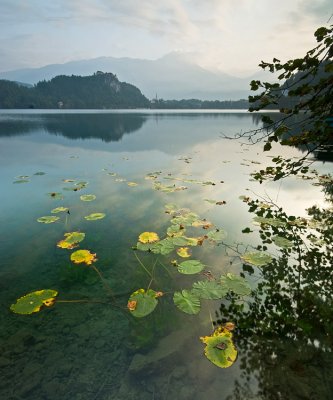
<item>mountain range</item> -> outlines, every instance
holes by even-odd
[[[37,68],[29,68],[10,71],[0,73],[0,79],[22,82],[33,85],[42,80],[49,80],[58,75],[79,75],[83,76],[90,75],[97,71],[110,72],[117,75],[118,80],[129,82],[138,87],[147,98],[177,99],[188,99],[193,98],[207,100],[235,100],[247,97],[250,93],[249,84],[252,79],[261,79],[260,73],[247,78],[239,78],[217,71],[212,71],[202,68],[184,54],[174,52],[155,60],[131,58],[101,57],[87,60],[73,61],[62,64],[52,64]]]

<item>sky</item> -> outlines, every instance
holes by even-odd
[[[186,53],[201,66],[213,70],[217,69],[236,76],[245,76],[257,71],[260,60],[269,61],[274,57],[284,60],[301,56],[316,44],[313,34],[318,27],[333,24],[333,0],[55,0],[51,1],[39,0],[0,0],[0,72],[29,67],[39,67],[44,65],[105,56],[156,59],[174,51]]]

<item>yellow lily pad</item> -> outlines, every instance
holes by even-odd
[[[90,221],[93,220],[97,220],[102,219],[107,215],[104,213],[93,213],[89,215],[84,217],[85,219]]]
[[[55,213],[66,212],[69,210],[67,207],[58,207],[53,209],[52,208],[51,213]]]
[[[59,217],[55,216],[42,216],[44,217],[40,217],[36,220],[41,223],[48,224],[56,222],[58,219],[59,221]]]
[[[96,254],[97,253],[92,253],[88,250],[78,250],[74,252],[73,252],[70,257],[71,261],[72,261],[76,264],[85,263],[86,265],[90,265],[94,262],[97,261]]]
[[[177,253],[180,257],[187,258],[191,256],[191,252],[189,248],[187,247],[181,247],[177,249]]]
[[[143,232],[143,233],[139,235],[139,242],[144,243],[153,243],[159,241],[159,236],[154,232]]]
[[[84,195],[81,195],[80,198],[82,201],[88,201],[86,202],[92,201],[96,199],[96,196],[92,194],[88,194]]]
[[[237,357],[237,350],[232,340],[232,334],[228,328],[221,326],[216,329],[211,336],[200,337],[200,339],[206,346],[204,352],[205,355],[212,363],[221,368],[226,368],[231,366],[235,361]]]
[[[131,187],[139,186],[138,185],[138,184],[134,182],[127,182],[127,185]]]
[[[65,239],[62,240],[57,243],[57,247],[63,248],[66,249],[72,249],[78,246],[78,243],[82,241],[85,237],[85,233],[79,232],[68,232],[70,233],[65,233]]]
[[[28,315],[40,311],[43,305],[46,306],[50,306],[54,304],[55,298],[58,294],[58,292],[54,290],[48,289],[43,290],[35,291],[28,294],[18,299],[17,299],[16,303],[11,305],[10,310],[15,313],[20,314]]]

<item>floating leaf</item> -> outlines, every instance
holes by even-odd
[[[70,232],[64,234],[65,238],[57,243],[57,247],[68,249],[72,249],[76,247],[77,247],[78,243],[82,241],[85,237],[85,233],[79,232]]]
[[[214,364],[219,367],[224,368],[230,367],[235,361],[237,357],[237,350],[234,345],[232,339],[232,334],[229,330],[224,327],[220,327],[215,330],[211,336],[200,337],[200,339],[206,346],[204,352],[206,357]]]
[[[178,208],[179,207],[175,204],[173,203],[169,203],[165,205],[166,212],[165,210],[165,212],[169,214],[173,214]]]
[[[144,232],[139,235],[139,241],[142,243],[153,243],[159,241],[159,236],[154,232]]]
[[[55,216],[42,216],[44,217],[40,217],[36,220],[41,223],[48,224],[56,222],[58,219],[59,221],[59,217]]]
[[[286,222],[283,221],[277,218],[268,218],[257,216],[254,219],[253,217],[253,221],[258,223],[261,224],[265,224],[270,225],[276,227],[282,227],[286,226]]]
[[[156,299],[158,293],[151,289],[149,289],[146,291],[143,289],[139,289],[131,294],[127,306],[133,316],[140,318],[144,317],[153,312],[158,303]]]
[[[191,252],[189,248],[187,247],[181,247],[177,249],[177,253],[180,257],[185,258],[187,258],[191,256]]]
[[[273,236],[273,240],[276,245],[283,248],[289,248],[294,246],[293,242],[281,236],[275,236],[274,238]]]
[[[83,202],[84,201],[89,202],[95,200],[96,198],[96,196],[92,194],[87,194],[85,195],[81,195],[80,198]]]
[[[268,254],[264,252],[250,252],[243,254],[241,257],[244,261],[256,266],[263,266],[271,262],[272,261],[272,257]]]
[[[221,299],[226,296],[228,292],[228,288],[215,281],[211,281],[205,280],[207,281],[200,281],[193,284],[193,288],[192,292],[199,297],[205,299]]]
[[[131,187],[139,186],[138,185],[138,184],[134,182],[127,182],[127,185]]]
[[[220,281],[222,286],[238,295],[242,296],[245,295],[249,295],[251,292],[251,288],[249,284],[243,277],[239,276],[229,273],[226,274],[228,275],[222,275]]]
[[[34,175],[39,176],[45,175],[45,172],[43,172],[39,171],[39,172],[34,173]]]
[[[171,223],[174,224],[185,226],[191,226],[192,224],[200,219],[198,215],[192,212],[187,212],[182,215],[176,216],[173,219],[172,217]]]
[[[167,235],[172,237],[176,237],[183,236],[184,232],[185,234],[185,230],[183,227],[182,229],[180,225],[171,225],[167,230]]]
[[[57,200],[61,199],[62,200],[64,198],[62,194],[63,193],[55,192],[51,192],[47,193],[48,196],[54,199],[59,199]]]
[[[181,262],[183,263],[177,264],[177,268],[180,273],[185,274],[195,274],[200,272],[204,269],[205,265],[203,264],[198,260],[189,260],[185,261]]]
[[[65,183],[71,183],[76,181],[73,179],[63,179],[62,181]]]
[[[14,184],[28,183],[31,181],[27,179],[21,179],[13,181]]]
[[[173,298],[174,304],[182,311],[188,314],[192,314],[192,315],[200,313],[199,312],[201,307],[200,303],[200,299],[193,293],[187,290],[183,290],[180,292],[175,292]]]
[[[90,221],[91,220],[97,220],[102,219],[107,215],[104,213],[93,213],[89,215],[84,217],[85,219]]]
[[[166,255],[173,251],[175,247],[172,241],[171,242],[171,238],[166,238],[152,245],[151,250],[154,254],[157,254]]]
[[[211,231],[207,233],[207,238],[214,242],[220,242],[224,240],[226,236],[226,232],[222,230],[218,230],[214,231]]]
[[[208,199],[204,199],[205,201],[211,204],[216,204],[216,200]]]
[[[91,265],[93,262],[97,261],[96,254],[97,253],[92,253],[88,250],[78,250],[74,252],[73,252],[70,257],[71,261],[72,261],[76,264],[84,263],[87,265]]]
[[[57,291],[49,289],[45,289],[43,290],[35,291],[28,294],[18,299],[17,299],[16,303],[11,305],[10,309],[15,313],[20,314],[31,314],[39,311],[43,305],[48,306],[53,304],[58,293]]]
[[[66,212],[69,210],[67,207],[58,207],[53,209],[52,208],[51,213],[55,213]]]

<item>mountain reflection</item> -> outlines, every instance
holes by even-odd
[[[57,135],[61,135],[70,139],[87,139],[98,138],[105,142],[119,141],[125,135],[136,131],[140,129],[148,118],[142,114],[107,114],[99,113],[87,114],[80,113],[54,114],[24,114],[8,116],[7,115],[0,119],[0,136],[11,136],[31,134],[37,130],[44,130],[51,134]]]

